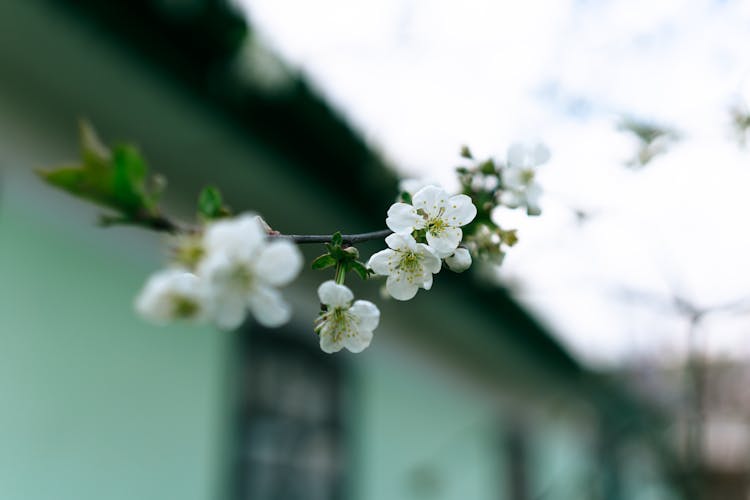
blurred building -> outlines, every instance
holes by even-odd
[[[137,141],[152,165],[170,179],[165,204],[174,212],[191,218],[199,188],[208,183],[220,186],[235,210],[257,210],[282,233],[379,229],[396,189],[396,177],[350,127],[292,70],[259,45],[242,20],[221,2],[208,0],[59,1],[9,0],[0,3],[0,161],[3,169],[0,216],[0,500],[327,499],[678,499],[667,454],[649,431],[655,417],[583,367],[504,293],[463,276],[440,275],[433,290],[407,304],[382,302],[383,319],[371,348],[358,356],[321,354],[310,326],[318,308],[314,289],[326,277],[309,271],[287,292],[296,309],[291,325],[269,332],[253,324],[234,334],[182,327],[154,328],[134,317],[130,304],[147,275],[164,261],[160,236],[129,228],[103,230],[94,226],[97,210],[42,185],[31,170],[76,157],[74,124],[79,116],[89,117],[107,139]],[[362,298],[377,297],[377,286],[368,283],[354,290]],[[377,243],[360,247],[366,253],[383,247]],[[304,248],[308,261],[322,249]]]
[[[664,427],[661,432],[671,441],[683,470],[691,472],[693,487],[702,491],[702,498],[719,500],[746,499],[750,493],[750,399],[745,389],[750,381],[750,370],[744,363],[724,360],[710,360],[705,356],[694,353],[692,361],[685,366],[658,366],[639,365],[625,375],[636,392],[668,418],[663,421]]]

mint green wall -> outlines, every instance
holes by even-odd
[[[158,261],[139,260],[120,251],[90,243],[86,231],[72,231],[69,214],[46,213],[45,219],[16,202],[19,195],[6,185],[0,200],[0,497],[4,500],[207,500],[217,498],[224,479],[221,459],[225,425],[228,336],[203,329],[149,327],[132,314],[132,297]],[[92,226],[106,242],[112,238]]]
[[[495,500],[501,498],[504,473],[498,450],[498,420],[488,404],[468,386],[463,387],[456,382],[459,376],[438,369],[412,355],[390,351],[383,345],[358,364],[355,394],[361,404],[358,424],[354,430],[354,449],[353,478],[354,498],[361,500],[421,500]]]
[[[529,437],[531,494],[531,498],[543,498],[547,500],[582,500],[600,498],[598,480],[602,472],[597,470],[595,441],[596,421],[593,420],[586,426],[586,415],[567,415],[562,418],[558,415],[551,415],[546,419],[535,419],[528,423],[531,433]]]

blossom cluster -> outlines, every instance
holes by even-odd
[[[428,185],[418,190],[411,198],[411,203],[399,202],[392,205],[387,213],[386,224],[394,233],[385,239],[389,248],[372,255],[367,266],[377,275],[387,276],[386,290],[396,300],[409,300],[415,296],[419,288],[429,290],[433,283],[433,275],[438,273],[442,266],[442,259],[446,259],[449,266],[457,270],[465,270],[471,263],[469,253],[464,249],[458,249],[463,237],[462,226],[469,224],[476,215],[477,211],[470,197],[462,194],[451,196],[442,188],[432,185]]]
[[[462,192],[451,195],[436,183],[413,180],[401,181],[399,198],[388,210],[384,221],[388,229],[355,235],[316,235],[284,236],[273,230],[258,215],[247,213],[234,216],[216,187],[206,186],[197,198],[197,225],[186,225],[165,215],[158,206],[166,180],[148,173],[147,164],[136,147],[124,143],[107,148],[89,123],[80,123],[81,160],[76,164],[38,172],[46,182],[75,196],[96,203],[110,211],[99,219],[103,226],[126,224],[171,233],[174,249],[169,267],[152,274],[135,300],[135,310],[148,320],[162,324],[177,320],[199,323],[210,322],[224,330],[238,329],[250,313],[261,326],[278,327],[290,321],[291,309],[279,290],[299,276],[304,260],[296,243],[324,242],[327,252],[311,261],[312,270],[334,269],[334,279],[323,282],[317,290],[321,308],[313,326],[323,351],[330,353],[345,349],[359,353],[369,345],[380,320],[380,309],[370,301],[355,300],[353,292],[344,284],[348,272],[362,278],[385,277],[384,292],[401,302],[414,298],[420,289],[431,290],[435,276],[445,267],[457,273],[467,270],[477,258],[500,264],[506,248],[516,243],[516,231],[501,228],[494,218],[496,207],[525,208],[529,215],[539,215],[539,187],[535,180],[535,168],[548,160],[549,153],[543,145],[511,145],[505,163],[488,160],[476,162],[467,147],[460,155],[472,164],[456,169]],[[352,243],[384,237],[387,248],[372,255],[364,264]]]
[[[506,247],[516,243],[515,231],[502,229],[493,221],[494,210],[501,206],[512,208],[525,207],[529,215],[539,214],[539,188],[535,181],[535,168],[547,160],[548,152],[543,146],[526,147],[515,145],[509,149],[506,164],[488,160],[457,169],[463,192],[452,195],[436,183],[410,179],[401,182],[399,199],[387,211],[385,223],[391,233],[384,238],[387,248],[373,254],[365,264],[358,261],[359,252],[337,233],[326,242],[327,252],[313,261],[313,269],[335,268],[334,279],[323,282],[317,290],[321,309],[313,325],[323,352],[332,353],[345,349],[357,353],[369,346],[380,320],[380,309],[368,300],[355,300],[354,293],[344,283],[347,272],[354,271],[363,279],[373,276],[386,278],[384,288],[390,297],[403,302],[414,298],[420,289],[431,290],[435,276],[445,267],[455,272],[463,272],[471,266],[474,257],[500,264]],[[210,321],[220,328],[229,330],[240,327],[249,312],[261,326],[279,327],[290,319],[291,311],[279,289],[293,281],[301,271],[303,260],[300,251],[291,239],[270,236],[276,233],[256,214],[243,214],[231,219],[217,192],[208,192],[203,198],[203,213],[214,215],[204,227],[177,237],[172,266],[152,275],[136,300],[136,308],[141,315],[157,323],[166,323],[176,319],[198,322]],[[466,149],[463,158],[473,159]]]
[[[462,157],[472,163],[456,168],[462,187],[462,192],[470,197],[477,207],[478,213],[463,241],[463,245],[473,257],[497,265],[501,264],[508,248],[517,242],[516,230],[501,227],[497,220],[502,218],[497,209],[524,209],[529,216],[541,215],[540,199],[542,191],[537,179],[537,168],[549,160],[550,154],[548,148],[540,143],[525,144],[515,143],[509,147],[504,161],[498,161],[492,158],[476,161],[467,147],[462,150]]]
[[[220,328],[230,330],[240,326],[250,311],[259,323],[268,327],[281,326],[290,319],[291,310],[278,288],[291,283],[300,272],[303,262],[301,253],[294,243],[284,240],[269,241],[263,220],[255,214],[243,214],[234,218],[218,220],[209,224],[201,234],[184,236],[176,245],[176,263],[171,268],[154,273],[136,299],[135,308],[142,316],[156,323],[167,323],[176,319],[182,319],[197,322],[211,321]]]

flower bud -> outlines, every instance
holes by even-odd
[[[453,254],[444,259],[446,264],[450,270],[459,273],[465,271],[471,266],[472,262],[471,254],[469,252],[466,248],[457,248]]]

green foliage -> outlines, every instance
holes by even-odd
[[[128,145],[115,145],[111,152],[99,139],[91,125],[82,120],[80,128],[81,163],[45,171],[37,172],[48,183],[80,198],[86,199],[119,212],[121,220],[130,222],[157,216],[160,191],[156,183],[149,182],[147,165],[136,148]]]
[[[311,265],[312,269],[317,270],[323,270],[336,266],[338,278],[338,272],[347,273],[352,270],[363,280],[368,279],[371,273],[362,262],[358,260],[359,256],[359,252],[355,247],[346,245],[340,232],[336,232],[332,237],[330,243],[325,244],[327,252],[314,260]]]
[[[327,253],[318,257],[312,262],[311,266],[313,270],[322,270],[331,267],[335,266],[337,262],[335,258],[328,253]]]
[[[198,211],[201,216],[209,220],[224,217],[231,215],[230,209],[225,205],[224,205],[222,196],[218,188],[212,186],[208,186],[203,189],[199,195],[198,204]]]
[[[462,158],[471,160],[473,159],[473,155],[470,149],[467,145],[462,145],[460,151],[460,155]]]
[[[354,260],[349,263],[350,270],[354,271],[363,281],[369,278],[372,272],[368,269],[366,267],[362,262]]]

